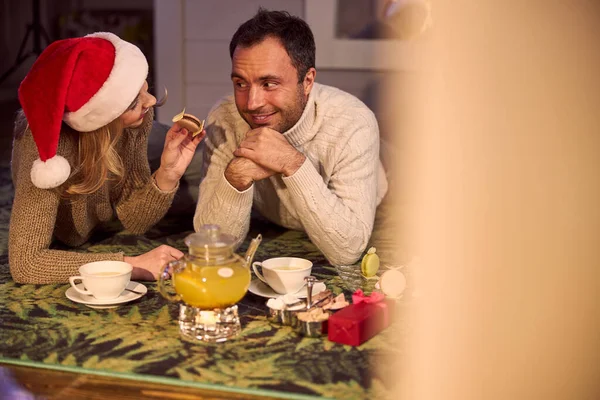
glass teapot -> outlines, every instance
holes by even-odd
[[[236,240],[233,236],[222,233],[218,225],[204,225],[195,233],[191,234],[184,239],[189,251],[182,259],[171,262],[164,266],[159,276],[158,287],[160,294],[170,301],[180,303],[179,323],[182,334],[187,338],[204,341],[224,341],[237,335],[241,330],[236,303],[240,301],[247,292],[251,279],[250,266],[255,253],[262,239],[261,234],[252,240],[244,257],[233,253]],[[165,284],[170,280],[173,284],[172,288]]]

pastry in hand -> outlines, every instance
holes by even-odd
[[[204,128],[205,120],[201,120],[193,115],[185,113],[185,108],[181,113],[176,115],[172,120],[173,122],[177,122],[181,127],[187,129],[191,133],[193,138],[200,133],[201,133]]]

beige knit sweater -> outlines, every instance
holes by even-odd
[[[96,193],[67,199],[61,198],[55,190],[46,190],[35,187],[31,181],[30,172],[33,162],[39,155],[29,128],[20,139],[15,139],[13,144],[12,171],[15,194],[9,230],[9,260],[11,275],[16,282],[42,284],[46,283],[67,282],[69,276],[77,275],[79,266],[89,262],[103,260],[123,260],[123,253],[87,253],[54,250],[50,248],[53,241],[58,240],[72,247],[79,246],[87,241],[95,227],[116,217],[120,220],[127,231],[141,235],[162,218],[170,206],[177,188],[169,192],[163,192],[155,184],[151,174],[147,158],[147,144],[153,116],[152,111],[147,114],[144,125],[135,129],[126,129],[116,145],[124,165],[125,177],[120,186],[109,180]],[[61,137],[57,153],[68,159],[73,169],[77,153],[76,144]]]
[[[249,230],[250,212],[253,207],[269,220],[287,228],[306,231],[311,240],[334,266],[354,263],[365,249],[372,231],[376,207],[387,192],[387,182],[379,158],[379,134],[377,122],[372,112],[354,96],[332,87],[315,84],[300,120],[288,131],[283,134],[290,144],[306,156],[306,161],[292,176],[284,177],[280,174],[255,183],[243,193],[231,186],[224,176],[224,172],[236,149],[250,128],[238,113],[232,96],[225,98],[216,105],[208,116],[199,200],[194,219],[195,230],[207,223],[218,224],[228,233],[243,239]]]

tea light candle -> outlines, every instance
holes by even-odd
[[[199,315],[197,317],[197,322],[201,324],[210,325],[216,325],[218,320],[216,315],[214,311],[200,311]]]
[[[319,322],[327,320],[329,318],[329,314],[325,312],[324,312],[322,308],[317,307],[309,311],[299,313],[298,315],[298,319],[305,322]]]

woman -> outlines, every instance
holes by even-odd
[[[170,206],[181,178],[205,132],[194,137],[175,123],[167,134],[159,168],[151,175],[146,152],[156,99],[148,92],[146,59],[138,48],[110,33],[102,32],[82,37],[54,42],[40,55],[19,87],[19,99],[23,108],[17,117],[13,147],[12,170],[15,194],[9,231],[9,261],[11,273],[15,282],[36,284],[66,282],[69,276],[77,275],[79,265],[100,260],[120,260],[133,264],[132,280],[155,280],[163,264],[183,256],[179,250],[164,245],[136,257],[128,257],[120,253],[88,253],[50,249],[52,242],[56,239],[72,247],[79,246],[87,241],[95,227],[116,217],[120,220],[126,230],[141,235],[162,218]]]

